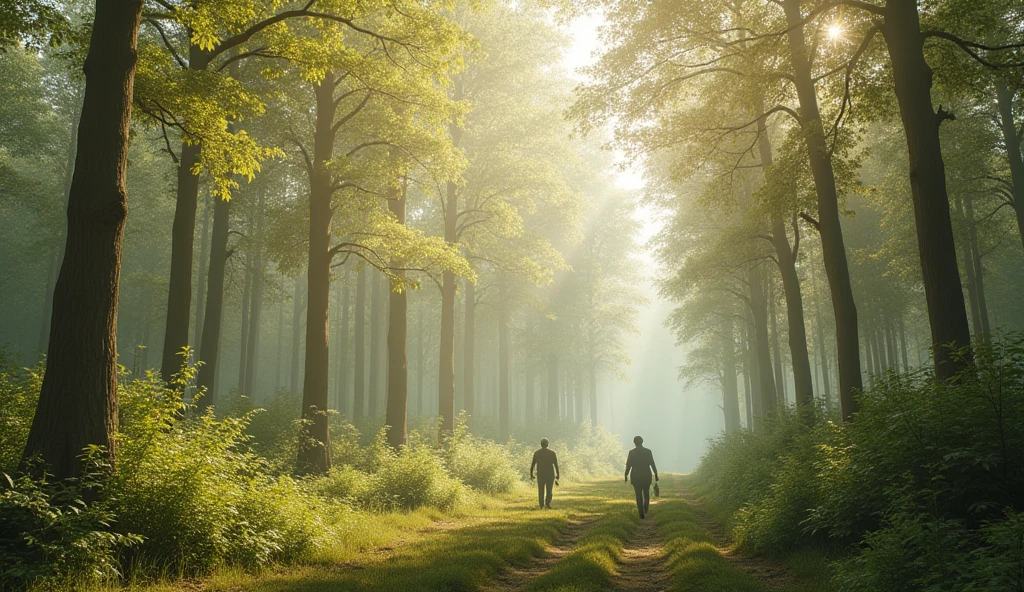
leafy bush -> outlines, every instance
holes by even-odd
[[[131,556],[134,564],[176,570],[182,573],[202,573],[218,565],[231,564],[251,567],[274,561],[294,559],[313,552],[330,533],[330,525],[317,517],[325,504],[288,477],[273,477],[264,461],[248,450],[246,431],[250,415],[217,419],[212,412],[194,416],[181,402],[180,390],[166,389],[158,378],[123,381],[120,393],[121,430],[119,468],[107,485],[116,502],[113,508],[118,517],[117,530],[142,535],[144,539]]]
[[[452,474],[462,482],[477,490],[492,494],[512,492],[520,480],[518,472],[513,468],[513,459],[508,447],[496,443],[470,434],[464,418],[459,419],[454,433],[447,446],[447,462]]]
[[[66,582],[82,582],[119,577],[117,557],[119,551],[141,541],[137,536],[112,533],[110,529],[114,516],[107,501],[94,501],[99,494],[103,477],[107,470],[97,459],[87,464],[89,468],[81,478],[57,482],[25,476],[14,478],[4,474],[0,480],[0,572],[0,589],[19,588],[30,584],[51,586]],[[103,458],[98,453],[92,459]]]
[[[698,472],[701,482],[736,520],[739,538],[759,551],[783,551],[821,540],[852,549],[850,558],[840,564],[838,582],[847,590],[993,590],[1024,589],[1024,528],[1019,514],[1024,508],[1024,341],[1018,338],[976,348],[976,364],[955,380],[938,383],[925,373],[886,376],[860,398],[861,410],[850,425],[823,424],[811,432],[785,416],[759,432],[728,435],[713,443]]]
[[[27,441],[37,401],[42,378],[42,364],[30,370],[20,369],[10,360],[6,351],[0,348],[0,471],[14,472],[20,460],[22,452]]]

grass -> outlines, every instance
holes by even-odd
[[[324,592],[370,590],[385,592],[476,591],[486,587],[503,569],[527,564],[555,542],[571,521],[588,520],[589,526],[572,550],[542,575],[529,582],[526,589],[535,592],[594,592],[611,589],[624,544],[632,537],[639,523],[630,487],[616,480],[572,484],[556,489],[553,511],[536,509],[533,488],[524,486],[510,496],[476,498],[472,505],[455,515],[433,510],[387,514],[355,513],[346,519],[351,526],[344,536],[303,566],[268,566],[258,574],[236,569],[223,569],[201,582],[204,591],[215,592]],[[649,516],[665,546],[665,560],[675,592],[722,590],[732,592],[822,592],[829,591],[826,555],[810,551],[784,558],[797,582],[770,587],[719,555],[711,534],[701,525],[693,506],[672,494],[684,484],[684,477],[664,476],[661,483],[664,496]],[[127,588],[149,592],[168,592],[184,588],[180,579],[156,584],[134,583]]]
[[[635,531],[639,520],[630,495],[624,495],[623,490],[632,493],[632,489],[617,482],[602,482],[589,485],[585,496],[579,501],[587,503],[592,512],[602,515],[586,532],[573,550],[547,572],[530,583],[527,589],[533,592],[594,592],[607,589],[615,573],[616,565],[620,561],[622,548]]]

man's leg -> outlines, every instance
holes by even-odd
[[[546,499],[546,507],[550,508],[551,503],[553,495],[553,491],[554,481],[552,480],[546,483],[547,490]]]
[[[644,512],[645,514],[649,512],[650,498],[650,490],[651,484],[645,484],[643,488],[643,494]]]
[[[537,479],[538,493],[538,497],[539,507],[544,508],[544,497],[545,483],[544,479],[539,478]]]
[[[638,510],[641,517],[645,514],[645,507],[643,501],[642,492],[643,490],[641,484],[633,484]]]

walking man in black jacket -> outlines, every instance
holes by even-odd
[[[530,471],[531,480],[534,480],[534,468],[536,468],[537,475],[538,495],[539,504],[541,508],[551,509],[552,489],[560,475],[556,453],[548,448],[549,441],[545,438],[540,441],[541,447],[534,453]]]
[[[634,439],[635,448],[629,451],[625,469],[625,479],[631,482],[635,491],[637,505],[641,520],[649,510],[650,496],[650,489],[652,482],[652,472],[654,481],[658,481],[658,472],[653,457],[652,451],[642,446],[643,438],[637,435]]]

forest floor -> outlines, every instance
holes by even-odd
[[[661,498],[654,499],[647,520],[638,519],[631,486],[618,480],[571,484],[556,488],[552,510],[537,509],[532,487],[503,499],[491,500],[462,515],[394,527],[372,547],[310,565],[269,570],[259,574],[225,571],[208,579],[189,583],[187,587],[198,592],[331,592],[348,590],[537,592],[544,591],[585,592],[590,591],[827,592],[828,587],[795,574],[788,567],[770,559],[743,555],[734,548],[725,530],[707,513],[682,476],[664,476],[661,481]],[[157,587],[180,590],[186,587],[179,583]]]

